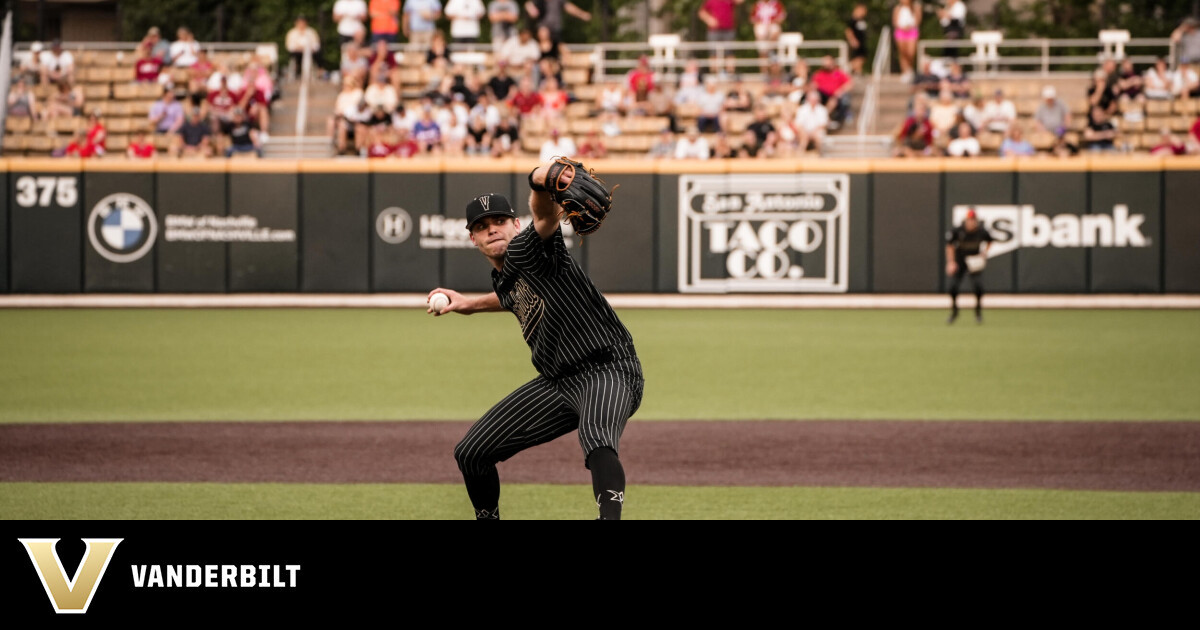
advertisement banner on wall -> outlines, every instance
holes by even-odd
[[[154,173],[96,171],[86,174],[84,189],[85,270],[84,289],[90,292],[151,292],[155,290],[155,247],[160,239],[160,228],[157,210],[152,205],[154,198]]]
[[[10,174],[10,259],[11,291],[21,293],[74,293],[82,290],[83,220],[81,216],[81,177],[79,172],[17,172]]]
[[[849,213],[849,176],[844,174],[785,174],[781,175],[683,175],[679,180],[678,290],[685,293],[768,292],[846,292],[848,288]]]

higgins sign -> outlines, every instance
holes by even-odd
[[[848,201],[849,179],[848,175],[801,174],[797,175],[743,175],[682,176],[680,180],[678,285],[681,292],[847,292],[848,241]]]
[[[996,240],[989,251],[989,259],[1023,247],[1034,248],[1054,247],[1059,248],[1090,247],[1115,248],[1148,247],[1151,241],[1141,232],[1146,215],[1130,213],[1127,204],[1115,204],[1112,214],[1060,214],[1053,217],[1037,213],[1033,205],[957,205],[952,208],[953,225],[960,225],[970,209],[974,208],[980,220]]]

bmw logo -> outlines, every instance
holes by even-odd
[[[154,245],[158,229],[156,217],[151,207],[140,196],[124,193],[116,193],[106,197],[94,206],[88,218],[87,229],[89,239],[94,249],[105,259],[118,263],[133,262],[143,257]]]

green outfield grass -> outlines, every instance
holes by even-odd
[[[976,326],[969,316],[951,328],[944,324],[944,311],[622,311],[621,315],[635,336],[647,377],[646,398],[637,419],[967,419],[1200,420],[1200,311],[990,311],[986,325]],[[168,420],[405,419],[473,419],[534,373],[515,319],[508,313],[435,318],[416,310],[0,310],[0,422]]]
[[[631,486],[622,516],[631,519],[1200,519],[1200,493],[1149,493],[1037,490],[691,487]],[[0,483],[0,515],[7,519],[127,520],[162,519],[470,519],[473,514],[465,493],[459,485],[415,484],[366,484],[344,485],[263,484],[77,483]],[[505,519],[588,519],[596,517],[588,486],[514,485],[504,486],[501,513]]]

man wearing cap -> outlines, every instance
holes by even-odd
[[[982,323],[982,303],[983,287],[981,277],[986,264],[987,252],[993,239],[990,233],[979,221],[975,210],[972,208],[967,211],[963,223],[949,232],[946,237],[946,273],[951,279],[949,292],[952,300],[952,311],[947,323],[953,324],[959,315],[957,300],[960,285],[964,276],[969,274],[976,299],[975,318],[977,323]]]
[[[470,297],[440,287],[429,294],[446,293],[451,302],[440,314],[510,311],[517,317],[539,376],[515,390],[477,421],[453,451],[478,520],[498,519],[500,484],[496,464],[524,450],[576,430],[590,472],[600,520],[619,520],[625,496],[625,474],[617,453],[625,424],[640,405],[644,381],[631,335],[567,249],[559,222],[562,210],[544,189],[549,163],[530,173],[532,225],[523,226],[505,197],[494,194],[483,195],[469,202],[465,212],[471,241],[492,265],[492,293]]]
[[[1042,95],[1043,99],[1035,112],[1034,120],[1038,128],[1042,131],[1054,134],[1057,137],[1062,137],[1070,127],[1070,110],[1057,96],[1055,87],[1047,85],[1043,88]]]

